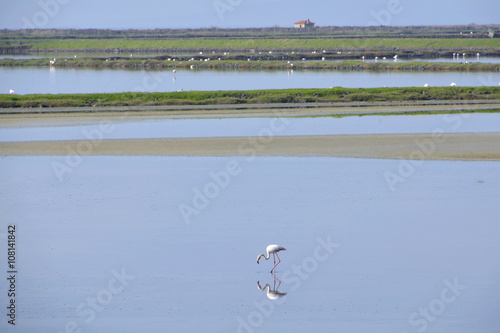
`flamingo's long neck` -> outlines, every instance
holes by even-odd
[[[268,294],[270,290],[270,286],[271,285],[267,284],[263,287],[260,286],[260,284],[258,284],[258,288],[263,291],[267,289]]]
[[[264,257],[264,259],[268,260],[270,258],[270,254],[271,253],[267,252],[267,258],[264,254],[260,254],[259,257],[259,258]]]

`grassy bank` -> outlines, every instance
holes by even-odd
[[[471,100],[491,100],[500,99],[500,87],[442,87],[414,88],[381,88],[359,89],[347,88],[313,89],[256,90],[246,91],[196,91],[157,93],[119,93],[97,94],[17,95],[0,95],[0,107],[9,108],[30,107],[34,108],[53,107],[115,106],[142,106],[165,105],[206,105],[239,104],[297,103],[320,102],[369,102],[382,101],[386,102],[401,101]]]
[[[207,69],[222,70],[226,69],[257,70],[282,70],[286,69],[305,70],[345,70],[402,71],[473,71],[496,72],[500,71],[500,64],[490,63],[471,63],[421,62],[400,62],[386,61],[373,62],[351,61],[334,62],[324,61],[285,61],[261,60],[257,57],[239,56],[239,58],[249,58],[245,60],[220,60],[197,56],[194,60],[182,60],[188,57],[168,58],[164,57],[146,58],[130,58],[120,57],[98,58],[70,58],[57,60],[52,66],[56,67],[87,68],[109,68],[132,69],[142,68],[151,69]],[[0,59],[0,66],[13,67],[22,66],[50,67],[50,59]]]
[[[500,24],[490,24],[482,25],[470,24],[468,25],[433,26],[317,26],[312,29],[297,29],[292,26],[282,27],[226,28],[215,27],[191,29],[150,29],[146,30],[128,29],[123,30],[101,29],[48,29],[4,30],[0,31],[0,38],[19,39],[42,39],[63,37],[68,38],[93,39],[162,39],[185,38],[230,38],[234,39],[243,38],[341,38],[353,37],[374,38],[399,38],[403,37],[422,38],[490,38],[496,33],[500,32]]]
[[[25,41],[25,46],[32,51],[39,51],[56,50],[60,51],[71,50],[100,50],[104,51],[119,50],[175,50],[179,51],[186,50],[222,50],[226,51],[243,50],[342,50],[384,50],[415,49],[453,49],[459,52],[466,50],[500,48],[500,39],[496,38],[332,38],[297,39],[293,38],[280,38],[276,39],[262,38],[229,39],[225,38],[180,38],[178,39],[54,39]]]

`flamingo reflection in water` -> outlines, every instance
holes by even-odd
[[[286,292],[282,292],[278,291],[281,282],[278,278],[277,280],[275,273],[274,275],[273,273],[274,279],[273,289],[272,290],[269,284],[267,284],[263,287],[262,288],[259,281],[257,282],[257,286],[259,290],[263,291],[267,289],[267,297],[271,300],[275,300],[279,299],[287,294]],[[277,281],[278,283],[277,287],[276,285]]]

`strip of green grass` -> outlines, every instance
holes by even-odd
[[[128,40],[124,39],[96,40],[83,39],[63,40],[57,39],[38,42],[34,41],[31,45],[33,49],[40,50],[55,49],[59,50],[86,49],[161,49],[196,49],[205,50],[210,49],[227,50],[250,49],[315,49],[319,50],[326,49],[368,49],[372,50],[393,49],[454,49],[458,50],[476,48],[500,48],[500,39],[480,38],[463,39],[441,38],[376,38],[356,39],[350,38],[328,39],[322,38],[312,39],[200,39],[142,40]]]
[[[100,58],[77,58],[61,59],[55,62],[54,67],[91,68],[124,68],[133,69],[140,68],[157,69],[182,68],[187,69],[193,67],[197,69],[238,69],[261,70],[280,70],[285,69],[306,70],[368,70],[381,71],[385,70],[400,71],[473,71],[496,72],[500,71],[500,64],[494,63],[471,63],[421,62],[365,62],[357,61],[327,62],[323,61],[309,62],[293,61],[289,63],[282,61],[245,61],[239,60],[187,61],[172,61],[149,58],[115,58],[111,57],[110,59]],[[0,66],[7,66],[11,67],[22,66],[28,66],[49,67],[49,59],[0,59]]]
[[[304,103],[323,102],[387,102],[412,101],[463,100],[500,100],[500,87],[439,87],[419,88],[415,87],[405,88],[374,88],[364,89],[342,88],[338,87],[329,89],[289,89],[238,91],[197,91],[154,93],[114,93],[100,94],[16,95],[0,95],[0,108],[9,108],[30,107],[34,108],[53,107],[115,106],[143,106],[166,105],[211,105],[234,104]]]

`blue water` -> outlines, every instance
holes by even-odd
[[[249,118],[217,119],[170,119],[166,118],[128,119],[73,119],[70,123],[58,124],[57,119],[42,126],[36,127],[29,124],[18,127],[0,127],[0,142],[17,141],[60,140],[77,140],[96,139],[95,133],[99,132],[106,139],[159,138],[258,136],[265,129],[271,129],[274,136],[305,135],[371,134],[422,133],[432,133],[436,131],[447,133],[500,132],[500,114],[495,113],[487,114],[474,113],[472,114],[441,115],[397,116],[372,116],[335,118],[331,117],[305,118]]]
[[[430,86],[448,86],[453,82],[458,86],[498,86],[500,82],[500,73],[468,72],[404,72],[340,71],[254,71],[177,70],[175,74],[171,70],[159,71],[107,69],[40,68],[28,68],[20,67],[12,68],[0,67],[0,93],[8,93],[12,89],[18,94],[100,93],[125,92],[165,92],[182,90],[186,91],[278,89],[297,88],[312,88],[347,87],[354,88],[387,87],[422,86],[426,83]]]
[[[1,273],[0,287],[3,291],[0,326],[1,332],[64,332],[67,326],[85,332],[331,332],[419,332],[497,332],[500,294],[498,256],[500,249],[499,205],[500,195],[500,164],[495,162],[450,162],[424,161],[391,191],[383,174],[399,171],[402,161],[325,158],[248,158],[244,156],[227,158],[183,157],[86,157],[68,162],[67,156],[7,157],[0,160],[0,245],[6,249],[7,225],[17,226],[17,322],[15,327],[7,324],[6,309],[8,283],[5,266]],[[285,247],[275,276],[269,273],[273,263],[265,260],[256,263],[257,255],[273,242]],[[59,180],[53,168],[56,162],[71,169]],[[283,294],[277,299],[259,289],[257,283]]]

